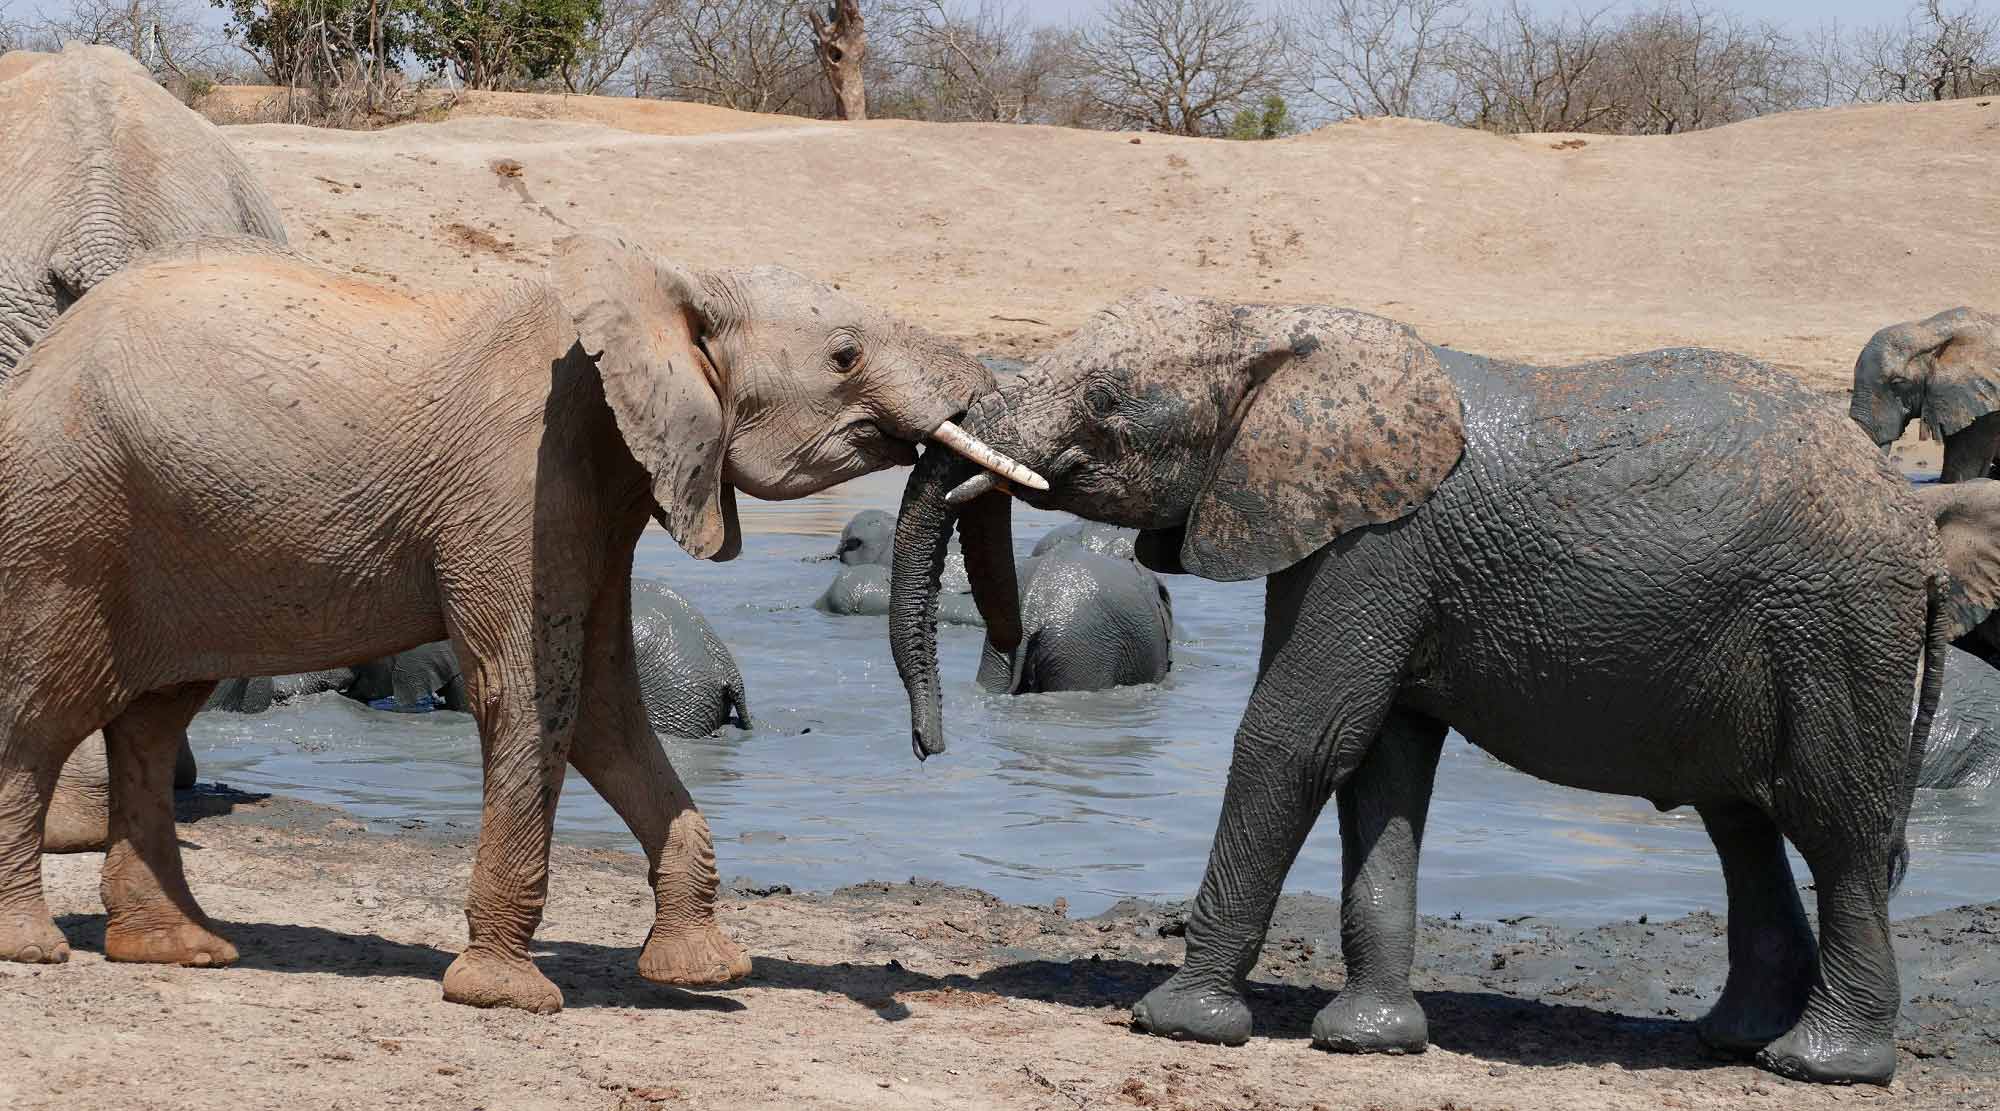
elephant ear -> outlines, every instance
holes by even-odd
[[[692,276],[641,250],[602,236],[578,235],[558,240],[551,275],[585,354],[593,358],[624,444],[649,475],[660,521],[683,549],[698,558],[726,560],[741,551],[733,488],[722,481],[733,414],[730,392],[705,347],[704,334],[712,325],[700,287]]]
[[[1256,333],[1284,339],[1244,363],[1244,392],[1218,438],[1221,445],[1186,523],[1179,562],[1190,573],[1218,581],[1234,581],[1268,575],[1292,565],[1349,531],[1402,518],[1424,503],[1461,457],[1464,436],[1460,400],[1432,350],[1407,326],[1361,313],[1291,308],[1261,322]],[[1157,552],[1159,537],[1142,534],[1141,559],[1157,571],[1173,570]]]
[[[1953,484],[1934,484],[1918,488],[1918,496],[1933,518],[1949,582],[1944,601],[1944,616],[1948,638],[1956,640],[1981,624],[2000,607],[2000,480],[1975,479]]]
[[[1911,335],[1919,347],[1915,357],[1928,361],[1928,381],[1923,410],[1924,418],[1940,436],[1956,433],[1981,417],[2000,410],[2000,319],[1961,308],[1947,311],[1920,323]]]

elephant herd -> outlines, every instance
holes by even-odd
[[[1996,683],[1974,650],[2000,602],[1994,319],[1961,310],[1879,333],[1859,359],[1851,415],[1751,357],[1682,347],[1560,368],[1502,362],[1428,343],[1408,326],[1351,310],[1141,293],[1119,300],[1005,384],[955,346],[792,271],[675,261],[601,233],[559,239],[545,276],[444,295],[328,270],[289,249],[275,208],[224,140],[115,50],[0,56],[0,404],[0,958],[59,963],[70,953],[42,895],[39,854],[97,798],[107,958],[205,967],[238,956],[186,887],[170,802],[189,719],[208,705],[247,711],[316,688],[394,708],[461,707],[477,721],[485,803],[467,903],[468,942],[442,978],[447,1001],[555,1012],[563,997],[532,961],[560,783],[574,766],[623,819],[648,856],[655,915],[637,969],[656,983],[714,985],[748,974],[752,961],[716,924],[712,836],[657,737],[751,718],[735,662],[688,603],[631,573],[635,543],[654,520],[693,558],[728,561],[742,549],[735,498],[793,499],[885,467],[911,467],[900,510],[851,522],[820,609],[884,614],[920,760],[946,750],[935,628],[941,613],[984,628],[979,686],[1016,693],[1159,681],[1169,666],[1174,612],[1162,575],[1266,581],[1263,640],[1180,970],[1136,1003],[1134,1025],[1173,1038],[1237,1045],[1253,1031],[1244,987],[1290,864],[1329,798],[1340,812],[1344,986],[1311,1025],[1315,1045],[1344,1052],[1422,1052],[1430,1034],[1410,984],[1421,837],[1446,729],[1539,778],[1698,811],[1720,856],[1728,899],[1728,978],[1698,1032],[1709,1045],[1797,1079],[1886,1083],[1901,996],[1886,906],[1908,860],[1904,826],[1916,787],[1990,779]],[[1946,484],[1914,488],[1878,450],[1919,415],[1947,436]],[[1010,508],[1015,500],[1085,518],[1016,560]],[[1810,927],[1783,847],[1788,840],[1811,867],[1819,914]],[[65,766],[101,730],[101,771]]]

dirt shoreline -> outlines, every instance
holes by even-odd
[[[1498,924],[1424,920],[1416,985],[1430,1015],[1434,1048],[1418,1058],[1355,1058],[1316,1052],[1306,1044],[1311,1016],[1340,981],[1336,907],[1317,896],[1285,898],[1252,981],[1259,1036],[1237,1049],[1167,1043],[1126,1029],[1129,1004],[1178,963],[1183,905],[1125,902],[1090,920],[918,880],[800,894],[734,880],[723,898],[724,926],[756,956],[754,977],[727,990],[687,993],[639,981],[633,967],[652,904],[636,854],[558,846],[538,960],[568,999],[559,1017],[479,1011],[442,1004],[437,979],[464,939],[461,901],[472,856],[460,833],[376,834],[336,809],[209,788],[181,797],[183,850],[196,892],[243,952],[239,966],[214,971],[105,963],[94,854],[47,859],[51,905],[78,950],[66,966],[0,966],[0,1105],[25,1109],[109,1105],[157,1108],[936,1108],[1405,1109],[1671,1107],[2000,1106],[1999,903],[1897,922],[1905,998],[1899,1078],[1890,1090],[1813,1088],[1703,1055],[1689,1024],[1720,989],[1724,924],[1711,915],[1575,929],[1526,921]]]

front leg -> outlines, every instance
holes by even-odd
[[[1252,1024],[1240,983],[1255,964],[1285,876],[1331,791],[1341,785],[1364,758],[1388,710],[1412,639],[1404,621],[1379,607],[1388,590],[1343,567],[1318,576],[1324,552],[1272,578],[1267,593],[1262,665],[1236,738],[1214,847],[1187,926],[1187,954],[1182,969],[1136,1004],[1133,1018],[1139,1029],[1168,1037],[1231,1045],[1248,1041]],[[1357,627],[1371,630],[1365,638],[1350,633]]]
[[[1427,1021],[1410,988],[1416,924],[1417,877],[1422,835],[1446,726],[1437,720],[1400,710],[1391,714],[1367,756],[1337,794],[1343,856],[1342,951],[1347,973],[1342,990],[1314,1019],[1313,1044],[1331,1050],[1349,1052],[1422,1053],[1428,1047]]]
[[[719,884],[710,832],[652,730],[640,692],[629,612],[629,579],[607,584],[593,609],[584,682],[583,715],[571,761],[621,817],[645,850],[657,913],[638,962],[641,975],[652,981],[685,986],[718,985],[749,974],[751,960],[716,924],[713,905]]]
[[[465,680],[481,735],[484,803],[467,909],[469,945],[445,972],[442,990],[447,1001],[483,1007],[507,1006],[544,1014],[561,1010],[562,992],[535,967],[528,949],[545,907],[552,828],[579,704],[584,606],[569,608],[537,600],[531,628],[519,627],[529,605],[453,617],[455,643],[461,659],[470,663]],[[468,629],[485,631],[477,640],[464,632]]]

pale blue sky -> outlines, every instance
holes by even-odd
[[[1826,19],[1836,19],[1845,24],[1877,24],[1898,18],[1907,10],[1906,5],[1890,0],[1708,0],[1715,7],[1749,17],[1800,27],[1811,27]],[[1061,23],[1082,17],[1095,8],[1095,0],[1023,0],[1031,14],[1041,21]],[[1536,6],[1546,8],[1574,7],[1572,3],[1537,0]],[[1594,9],[1600,0],[1587,0]],[[1994,0],[1986,0],[1986,6],[1992,7]]]

